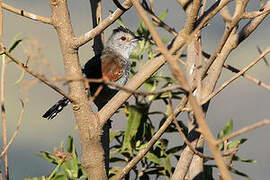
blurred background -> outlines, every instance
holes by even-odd
[[[6,72],[6,107],[8,126],[8,138],[10,138],[15,129],[21,108],[19,98],[25,99],[25,113],[19,133],[8,151],[10,174],[11,179],[22,179],[28,177],[46,175],[53,170],[54,166],[37,156],[41,150],[46,151],[53,151],[53,147],[59,147],[61,142],[65,141],[69,134],[74,135],[79,150],[77,133],[74,128],[75,120],[70,106],[61,113],[54,119],[49,121],[40,116],[62,96],[42,83],[28,84],[23,89],[23,83],[15,84],[23,72],[14,64],[9,62]],[[245,79],[239,78],[212,100],[207,116],[207,120],[215,136],[231,117],[234,122],[234,131],[238,129],[270,117],[269,108],[270,93],[264,89],[257,86]],[[53,26],[35,22],[4,10],[4,21],[3,40],[7,47],[16,36],[27,37],[23,44],[12,53],[24,63],[27,59],[26,54],[28,49],[35,48],[58,74],[63,77],[64,73],[58,40]],[[268,179],[270,166],[269,144],[268,139],[270,135],[269,131],[270,127],[266,126],[247,133],[240,137],[249,138],[239,151],[242,158],[258,160],[256,164],[242,164],[236,168],[246,173],[253,179]],[[270,28],[269,17],[267,17],[257,30],[230,55],[227,62],[240,69],[253,60],[259,54],[255,46],[260,45],[262,50],[270,46]],[[89,0],[68,0],[74,31],[77,36],[92,29],[90,6]],[[179,31],[183,27],[185,18],[183,11],[176,1],[155,0],[155,9],[158,14],[167,9],[169,10],[165,22]],[[221,18],[217,15],[202,32],[203,50],[209,53],[213,52],[217,46],[218,41],[223,33],[224,26]],[[5,2],[15,7],[22,9],[47,17],[51,14],[48,1],[40,0],[5,0]],[[247,72],[266,83],[270,84],[270,72],[262,60],[255,67]],[[139,22],[135,9],[131,9],[121,17],[129,29],[135,31]],[[79,50],[81,65],[93,56],[92,41]],[[113,124],[113,129],[125,129],[125,119],[123,113],[112,116]],[[106,17],[117,8],[112,1],[103,1],[103,16]],[[224,70],[217,86],[232,76],[231,72]],[[249,5],[249,10],[258,10],[259,2],[252,1]],[[105,39],[118,24],[115,23],[105,31]],[[172,135],[172,143],[182,143],[178,135]],[[158,30],[162,37],[173,38],[163,30]],[[34,82],[32,77],[27,74],[24,78],[29,82]],[[168,69],[165,65],[161,70],[169,74]],[[0,145],[2,145],[2,132],[1,134]],[[235,179],[241,179],[238,175]]]

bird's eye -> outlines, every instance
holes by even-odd
[[[126,39],[125,35],[124,37],[123,35],[120,39],[123,41],[127,40]]]

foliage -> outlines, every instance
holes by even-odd
[[[127,163],[139,153],[147,144],[154,134],[159,129],[153,125],[158,123],[152,118],[150,118],[154,113],[162,116],[159,124],[159,128],[171,113],[168,103],[168,93],[163,93],[147,96],[134,96],[135,100],[134,104],[126,103],[124,110],[127,118],[127,123],[125,131],[113,131],[110,138],[112,146],[110,156],[111,167],[109,176],[111,177],[123,169],[117,165],[122,165]],[[158,140],[148,153],[145,156],[136,167],[132,169],[137,179],[150,179],[151,176],[156,176],[156,178],[163,176],[167,179],[171,176],[174,169],[171,162],[173,157],[176,158],[180,151],[186,146],[180,145],[172,147],[169,146],[169,139],[163,138]],[[136,35],[144,37],[142,41],[139,41],[137,49],[133,53],[131,57],[132,61],[132,74],[135,74],[139,70],[142,59],[152,60],[157,54],[155,51],[155,46],[148,30],[142,21],[138,24]],[[175,80],[170,77],[166,76],[159,72],[151,76],[144,84],[141,90],[146,90],[147,92],[151,92],[161,88],[168,87],[169,84],[175,83]],[[151,106],[155,103],[160,101],[163,102],[167,108],[167,112],[166,113],[159,111],[155,112],[151,112]],[[181,92],[177,91],[172,92],[173,99],[180,99]],[[176,129],[172,124],[166,132],[176,132]],[[160,18],[165,19],[168,11],[167,10],[161,13]],[[185,130],[186,128],[183,123],[182,125]],[[125,24],[119,20],[121,24]]]
[[[56,167],[51,174],[47,177],[43,176],[39,178],[37,177],[31,178],[27,178],[24,180],[66,180],[75,179],[86,180],[87,176],[82,167],[73,142],[73,137],[69,135],[66,145],[66,152],[62,144],[59,149],[55,148],[54,152],[52,153],[44,151],[41,152],[39,156],[44,159],[53,164],[57,165]]]
[[[243,159],[241,158],[236,155],[236,153],[238,150],[239,146],[247,141],[247,139],[246,139],[243,138],[239,139],[231,141],[226,141],[222,143],[219,144],[219,150],[222,151],[227,152],[225,151],[235,150],[235,153],[233,153],[228,156],[226,156],[226,161],[228,162],[229,166],[229,170],[233,173],[240,176],[250,179],[248,175],[232,167],[232,162],[235,161],[247,163],[255,163],[256,161],[257,160]],[[233,121],[231,118],[227,123],[222,130],[220,130],[217,136],[218,139],[221,139],[232,134],[233,130]],[[208,176],[206,176],[210,179],[212,178],[212,169],[218,167],[215,165],[205,165],[205,167],[207,170],[207,172],[211,172],[211,173],[207,174]]]
[[[127,123],[125,130],[111,131],[110,136],[110,162],[111,166],[108,177],[112,177],[122,170],[122,168],[142,150],[171,113],[171,109],[168,102],[169,97],[168,93],[162,93],[148,96],[140,96],[134,95],[135,100],[134,103],[126,103],[123,111],[126,115]],[[129,173],[127,176],[135,177],[143,180],[152,179],[152,177],[164,179],[169,179],[175,168],[172,162],[173,158],[178,159],[180,151],[184,149],[186,145],[182,144],[175,146],[169,145],[169,138],[163,138],[158,140],[150,150],[136,166],[132,168],[133,176]],[[39,178],[28,178],[29,180],[44,179],[59,180],[78,179],[82,180],[87,178],[86,174],[83,169],[77,155],[73,142],[73,138],[68,136],[66,152],[62,145],[53,153],[45,152],[41,152],[40,157],[53,164],[57,165],[53,172],[47,177],[43,176]],[[136,35],[144,37],[144,40],[140,41],[137,48],[133,53],[131,57],[132,63],[132,76],[136,73],[140,67],[142,59],[152,60],[157,54],[155,50],[155,45],[148,30],[142,21],[138,25]],[[226,152],[230,150],[237,149],[231,156],[226,156],[231,172],[244,177],[249,177],[231,166],[233,161],[252,163],[256,161],[243,159],[235,155],[240,145],[244,143],[247,139],[239,139],[219,144],[219,150]],[[168,76],[162,74],[162,72],[157,72],[146,81],[141,89],[150,92],[166,87],[170,84],[174,84],[175,80]],[[233,122],[231,119],[218,134],[218,140],[231,134],[233,130]],[[206,179],[213,180],[213,169],[218,166],[206,164],[204,166]],[[156,103],[162,101],[167,109],[165,113],[161,111],[151,112],[151,106]],[[172,98],[174,101],[180,99],[182,92],[176,91],[172,91]],[[166,133],[175,133],[178,132],[172,123],[166,131]],[[188,135],[188,129],[182,121],[178,122],[186,136]],[[167,10],[160,14],[159,19],[164,20],[168,12]],[[157,115],[161,116],[159,122],[157,119],[149,118],[153,115]],[[120,18],[118,21],[120,25],[125,26]],[[163,39],[165,43],[168,40],[164,37]],[[159,124],[158,128],[155,124]]]

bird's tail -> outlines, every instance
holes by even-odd
[[[64,107],[68,105],[70,102],[68,98],[64,97],[60,100],[54,105],[41,117],[46,118],[49,120],[54,118],[58,113],[62,111]]]

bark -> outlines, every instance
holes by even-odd
[[[85,87],[83,82],[79,81],[73,81],[68,84],[70,96],[75,100],[72,102],[73,108],[79,131],[80,141],[82,153],[82,162],[83,166],[87,172],[89,179],[107,179],[104,164],[104,152],[100,142],[101,138],[102,130],[102,126],[100,125],[98,117],[91,111],[90,107],[90,103],[87,96],[85,92]],[[61,49],[66,76],[66,78],[82,79],[83,78],[79,62],[78,49],[73,48],[74,35],[70,19],[70,16],[67,5],[67,0],[51,0],[49,1],[52,12],[52,21],[58,35],[59,40]]]

